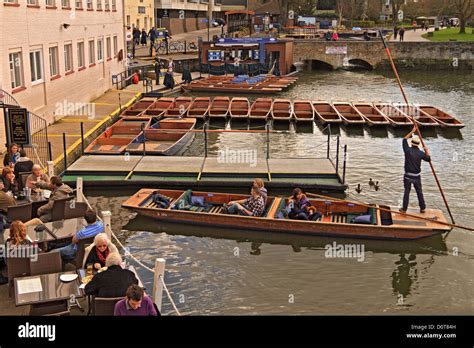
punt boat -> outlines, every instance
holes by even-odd
[[[314,108],[316,117],[318,118],[323,125],[328,124],[338,123],[342,123],[343,121],[340,114],[339,113],[334,107],[331,103],[325,102],[312,102],[313,108]]]
[[[209,117],[212,118],[225,118],[229,116],[230,104],[230,99],[229,97],[221,96],[216,96],[218,97],[214,97],[211,103],[209,111]]]
[[[127,109],[122,112],[121,116],[138,116],[142,114],[154,103],[156,99],[154,98],[144,98],[129,106]]]
[[[402,112],[406,114],[409,118],[413,118],[419,127],[436,127],[440,126],[436,119],[427,114],[420,111],[417,106],[414,105],[398,104],[393,105]]]
[[[394,127],[405,127],[409,126],[413,127],[413,123],[411,119],[404,113],[395,107],[391,104],[385,103],[373,103],[374,108],[378,110],[382,114],[386,117],[390,124]]]
[[[362,125],[366,123],[366,119],[357,111],[351,103],[347,102],[335,102],[334,101],[333,106],[337,111],[340,115],[345,125]]]
[[[223,205],[229,202],[248,198],[246,195],[175,190],[150,189],[146,188],[140,190],[123,203],[122,207],[129,209],[141,215],[168,222],[227,228],[231,230],[243,229],[264,232],[276,232],[290,234],[388,240],[413,240],[446,233],[452,228],[437,222],[448,223],[442,212],[437,209],[427,209],[425,214],[408,212],[414,216],[426,218],[425,220],[405,215],[396,214],[394,208],[373,204],[369,207],[343,201],[320,199],[310,199],[311,204],[323,215],[318,221],[305,221],[288,219],[284,212],[289,200],[278,197],[268,197],[265,211],[263,217],[253,217],[225,214]],[[168,204],[160,203],[164,196]],[[380,211],[379,207],[389,211]]]
[[[462,128],[466,125],[453,116],[435,107],[431,106],[427,106],[421,105],[423,106],[417,106],[421,114],[427,115],[435,119],[442,127]]]
[[[185,117],[191,104],[193,100],[192,97],[188,97],[180,96],[175,99],[164,113],[163,116],[166,117],[176,118],[181,117]]]
[[[163,116],[165,112],[173,103],[175,99],[176,98],[172,98],[162,97],[155,102],[151,105],[149,107],[142,115],[145,116],[155,117],[159,116]]]
[[[294,116],[293,106],[291,101],[288,99],[274,99],[274,102],[273,102],[271,114],[274,121],[290,121]]]
[[[207,118],[211,103],[211,98],[209,97],[198,97],[193,100],[193,101],[190,106],[188,112],[188,117],[195,118]]]
[[[90,154],[104,154],[108,155],[113,154],[119,154],[125,151],[127,147],[142,131],[148,127],[150,123],[150,119],[139,119],[121,118],[116,123],[109,127],[85,149],[85,153]]]
[[[139,134],[126,148],[126,152],[133,154],[160,155],[166,155],[170,156],[174,155],[193,139],[194,135],[192,131],[196,124],[196,118],[175,119],[171,118],[161,120]]]
[[[250,103],[248,99],[247,98],[239,97],[234,97],[231,101],[229,111],[230,115],[233,120],[236,119],[243,119],[247,120],[249,116],[250,108]]]
[[[255,101],[252,105],[250,110],[249,117],[252,120],[261,120],[265,121],[271,117],[271,113],[273,101],[272,98],[259,98],[255,100]]]
[[[293,106],[295,118],[297,122],[313,122],[315,117],[315,114],[314,109],[311,102],[306,100],[296,100],[293,102]]]
[[[383,113],[381,113],[378,109],[374,107],[372,103],[352,103],[355,109],[366,121],[369,126],[386,126],[390,125],[390,123]]]

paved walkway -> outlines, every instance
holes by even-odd
[[[423,31],[419,28],[417,28],[415,32],[413,29],[409,29],[405,31],[404,40],[406,42],[419,42],[430,41],[421,36],[429,32],[434,32],[434,28],[427,29],[429,30],[427,31]],[[392,42],[399,41],[399,35],[395,41],[393,34],[390,40]]]

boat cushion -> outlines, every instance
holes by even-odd
[[[198,206],[202,207],[203,206],[205,205],[204,198],[206,197],[200,196],[191,196],[191,205]]]
[[[372,224],[372,216],[370,215],[360,215],[355,217],[354,217],[351,222],[355,224]]]

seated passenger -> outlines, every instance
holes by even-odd
[[[267,202],[267,194],[268,196],[267,190],[264,186],[264,182],[262,179],[258,178],[254,180],[253,185],[255,187],[257,187],[260,191],[261,196],[264,198],[265,205]]]
[[[312,206],[310,202],[300,188],[295,188],[293,191],[292,197],[289,202],[291,209],[289,213],[289,219],[305,220],[309,220],[316,221],[321,217],[321,213],[317,212],[316,207]]]
[[[236,214],[246,216],[262,216],[265,209],[265,203],[264,199],[261,194],[260,190],[256,187],[252,185],[251,191],[251,195],[248,199],[236,201],[232,201],[224,206],[229,214]]]

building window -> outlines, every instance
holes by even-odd
[[[137,19],[136,22],[136,28],[139,29],[140,29],[140,19]]]
[[[146,12],[146,7],[142,6],[138,6],[138,14],[145,14]]]
[[[11,88],[14,89],[23,86],[23,70],[21,52],[17,52],[13,53],[10,53],[9,56],[10,71],[11,79]]]
[[[70,0],[61,0],[62,9],[63,8],[70,8]]]
[[[50,76],[53,77],[59,75],[58,48],[56,47],[50,47],[49,50],[49,54],[50,72]]]
[[[127,15],[126,17],[126,21],[127,27],[130,27],[130,15]]]
[[[27,0],[27,5],[31,5],[35,6],[38,5],[38,1],[36,0]]]
[[[95,64],[95,47],[94,40],[90,40],[89,43],[89,63],[90,65]]]
[[[83,6],[82,4],[82,0],[75,0],[75,7],[76,9],[80,9],[84,8],[81,6]]]
[[[31,79],[32,83],[38,82],[42,82],[43,78],[42,63],[42,54],[41,50],[38,50],[30,52],[30,61],[31,75]]]
[[[112,0],[112,11],[116,11],[116,0]]]
[[[103,59],[103,38],[99,38],[97,41],[97,57],[98,61],[102,61]]]
[[[104,0],[105,3],[104,8],[105,6],[105,11],[110,11],[110,9],[109,0]]]
[[[85,67],[84,50],[84,42],[78,42],[77,44],[77,48],[78,68],[82,68]]]
[[[108,37],[106,39],[106,49],[107,59],[111,58],[111,39],[112,38]]]
[[[55,5],[55,0],[46,0],[45,3],[47,7],[54,7]]]
[[[114,56],[116,56],[118,52],[118,40],[117,36],[114,36],[113,39],[114,52]]]
[[[101,0],[97,0],[97,7],[96,5],[97,9],[97,10],[101,11],[102,9],[102,2]]]
[[[87,9],[92,10],[93,8],[93,1],[91,0],[87,0]]]
[[[17,0],[4,0],[4,3],[17,3]]]
[[[64,51],[65,67],[65,71],[68,72],[73,70],[73,61],[72,48],[72,44],[66,44],[64,47]]]

